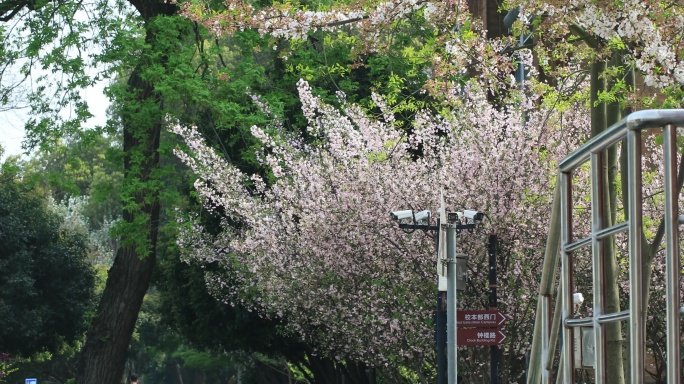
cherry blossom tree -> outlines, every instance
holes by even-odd
[[[378,117],[340,98],[340,108],[323,103],[304,81],[299,84],[308,140],[287,130],[275,119],[272,127],[254,127],[253,135],[264,143],[261,161],[273,171],[273,181],[242,173],[211,150],[194,129],[175,125],[173,130],[185,138],[189,151],[177,153],[200,177],[195,186],[211,208],[224,217],[223,232],[212,237],[193,222],[180,240],[190,257],[223,265],[226,273],[208,276],[209,289],[225,302],[247,304],[265,316],[285,319],[290,330],[332,357],[365,361],[371,365],[408,366],[420,373],[422,361],[432,359],[431,318],[435,262],[433,240],[419,233],[405,234],[386,218],[389,211],[399,208],[435,209],[442,190],[451,209],[475,207],[489,214],[485,229],[499,233],[503,247],[501,308],[511,316],[509,338],[504,347],[509,381],[525,373],[520,367],[532,333],[532,316],[557,162],[590,136],[590,110],[597,105],[613,103],[634,108],[662,104],[676,105],[684,79],[680,49],[673,42],[680,38],[682,10],[673,4],[632,0],[612,3],[509,1],[506,7],[521,7],[520,20],[514,25],[513,34],[534,34],[534,51],[516,49],[514,36],[487,39],[481,23],[470,15],[465,1],[404,1],[336,3],[316,11],[288,3],[259,8],[238,0],[227,0],[225,12],[213,12],[202,2],[182,3],[184,14],[220,35],[249,27],[280,40],[303,39],[312,31],[356,33],[360,62],[366,52],[382,52],[395,25],[416,18],[434,31],[429,69],[433,76],[423,88],[443,104],[434,110],[419,112],[408,126],[400,124],[379,95],[374,99],[382,112]],[[471,256],[472,289],[461,302],[462,307],[483,307],[485,252],[482,232],[459,235],[459,248]],[[621,60],[597,69],[594,78],[608,80],[602,88],[589,87],[588,65],[610,61],[619,55]],[[529,70],[525,86],[516,83],[511,74],[517,61]],[[471,350],[464,351],[462,363],[476,375],[479,366]],[[626,68],[636,68],[643,76],[644,86],[629,82]]]
[[[682,36],[681,24],[684,20],[684,11],[677,3],[668,1],[632,0],[615,2],[557,1],[510,1],[509,6],[521,6],[530,15],[540,15],[539,26],[545,32],[539,35],[542,40],[566,43],[574,38],[592,38],[604,40],[605,51],[597,53],[604,53],[611,49],[620,48],[627,56],[626,61],[643,73],[645,85],[661,89],[684,84],[684,64],[682,60],[683,51],[678,43]],[[580,27],[584,32],[584,36],[570,35]],[[544,58],[550,58],[550,50],[539,51]]]
[[[682,83],[682,52],[678,45],[682,35],[680,24],[684,13],[679,5],[669,2],[635,1],[590,3],[574,1],[566,2],[530,2],[515,2],[525,9],[528,15],[538,15],[536,27],[544,33],[538,33],[539,41],[536,51],[540,63],[553,73],[560,73],[552,68],[559,60],[570,61],[573,56],[591,64],[592,93],[592,131],[597,132],[617,121],[620,117],[619,106],[632,108],[657,107],[681,107]],[[643,294],[645,302],[649,304],[649,297],[662,297],[662,265],[661,243],[663,232],[662,213],[658,219],[650,218],[651,235],[643,240],[644,268],[649,284],[645,284]],[[622,382],[622,355],[623,343],[617,323],[612,331],[608,330],[609,366],[612,371],[607,374],[618,382]],[[608,304],[614,310],[625,308],[624,301],[627,292],[622,291],[623,306],[618,302],[619,284],[607,284],[613,295]],[[607,281],[614,282],[620,279],[618,253],[608,264]],[[647,328],[649,344],[658,345],[663,324],[654,323]],[[663,360],[654,347],[652,352],[656,360],[654,377],[659,378],[657,371],[662,368]],[[615,182],[611,184],[613,207],[618,207]],[[660,191],[663,186],[656,182],[648,187],[653,191]],[[648,311],[656,311],[661,304],[656,301]],[[618,155],[610,155],[616,170]],[[640,81],[635,85],[633,80],[636,69]],[[561,46],[562,54],[550,49]]]
[[[393,116],[386,107],[382,118],[373,118],[356,106],[343,103],[341,110],[322,103],[302,80],[299,85],[308,134],[317,139],[310,143],[276,125],[267,130],[255,127],[252,133],[264,143],[263,162],[273,170],[274,182],[269,184],[257,176],[244,175],[210,149],[194,129],[176,126],[172,130],[184,137],[190,151],[177,153],[200,177],[195,185],[207,204],[225,217],[223,232],[212,238],[194,223],[181,240],[190,257],[224,265],[225,273],[208,277],[209,290],[227,302],[250,306],[266,315],[285,319],[290,329],[325,353],[340,359],[361,360],[373,365],[404,365],[420,372],[422,361],[433,358],[431,333],[436,259],[432,239],[419,233],[403,234],[389,218],[389,212],[398,208],[435,209],[442,190],[450,208],[477,207],[489,215],[488,230],[499,230],[507,257],[504,278],[511,286],[501,294],[502,308],[512,316],[512,325],[517,331],[506,345],[509,353],[522,360],[530,330],[529,302],[541,259],[535,250],[542,248],[556,160],[582,138],[577,129],[587,122],[578,116],[566,121],[568,130],[548,130],[548,121],[565,119],[556,111],[535,109],[531,99],[526,107],[497,108],[488,103],[485,91],[474,82],[462,98],[463,107],[443,116],[427,112],[417,115],[411,135],[393,126]],[[460,249],[470,254],[474,291],[461,305],[482,308],[486,269],[485,233],[477,231],[459,236]]]

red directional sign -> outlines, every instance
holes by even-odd
[[[495,328],[504,324],[507,318],[498,311],[498,309],[491,310],[463,310],[457,311],[457,327],[488,327]]]
[[[464,346],[494,346],[502,344],[506,337],[505,333],[498,329],[484,328],[469,328],[465,329],[459,329],[456,331],[457,335],[457,345]]]

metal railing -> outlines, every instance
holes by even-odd
[[[539,299],[537,320],[530,363],[528,382],[549,384],[552,378],[553,356],[559,330],[564,341],[560,352],[559,377],[561,383],[575,383],[574,334],[582,327],[593,328],[595,384],[611,383],[606,376],[606,324],[627,321],[629,335],[629,383],[644,384],[646,313],[644,291],[646,283],[643,266],[642,244],[644,237],[642,197],[642,131],[662,128],[664,188],[664,220],[667,350],[667,383],[679,383],[681,372],[680,318],[682,313],[680,298],[680,283],[679,225],[684,219],[678,213],[677,156],[677,126],[684,126],[684,110],[645,110],[631,114],[592,139],[561,162],[557,195],[561,205],[556,205],[552,215],[559,211],[560,221],[552,218]],[[620,312],[606,313],[604,256],[606,251],[603,244],[619,233],[627,233],[629,261],[629,308]],[[621,177],[627,177],[627,201],[623,202],[627,219],[619,223],[611,223],[607,219],[605,182],[606,149],[621,142],[626,146],[627,173]],[[593,317],[575,318],[573,308],[573,253],[588,246],[591,250],[591,271],[593,298]],[[591,198],[591,234],[586,237],[575,240],[573,230],[573,173],[587,162],[590,164]],[[555,274],[558,258],[561,264],[559,292],[561,296],[552,319],[550,311]],[[554,243],[553,235],[560,237],[560,244]],[[552,230],[556,224],[560,230]]]

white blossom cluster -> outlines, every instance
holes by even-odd
[[[565,2],[544,2],[533,0],[521,2],[523,7],[531,11],[550,16],[548,22],[567,26],[576,24],[603,41],[621,41],[625,46],[626,51],[630,54],[637,69],[643,73],[646,85],[658,88],[664,88],[679,84],[684,84],[684,73],[683,52],[678,42],[683,38],[684,10],[677,6],[668,6],[659,1],[643,0],[623,0],[617,5],[612,2],[591,2],[576,0]],[[555,34],[548,38],[559,38]]]
[[[505,353],[522,358],[529,344],[533,308],[546,236],[550,201],[558,161],[588,138],[590,124],[586,69],[591,60],[603,60],[616,50],[624,54],[624,65],[635,65],[648,86],[661,88],[684,84],[680,39],[684,20],[679,7],[664,7],[657,1],[624,0],[620,2],[554,1],[521,0],[509,2],[523,7],[522,17],[541,15],[534,37],[556,49],[540,58],[537,51],[521,50],[512,55],[503,52],[512,39],[487,39],[481,24],[467,14],[467,1],[408,1],[358,2],[322,12],[282,4],[257,10],[239,0],[229,0],[226,5],[236,11],[200,17],[186,4],[186,14],[222,34],[247,27],[282,38],[303,39],[310,31],[352,28],[368,42],[368,51],[378,50],[379,38],[397,21],[419,12],[434,25],[438,38],[426,91],[445,104],[441,113],[418,111],[409,123],[410,130],[400,128],[380,95],[372,96],[383,116],[373,118],[338,94],[342,109],[324,104],[303,80],[298,84],[307,133],[313,142],[287,132],[275,116],[271,127],[253,127],[251,132],[265,148],[257,157],[272,172],[275,182],[244,174],[206,146],[196,129],[176,126],[172,130],[184,138],[190,151],[176,154],[198,174],[196,186],[208,208],[225,215],[222,234],[210,237],[195,223],[188,224],[179,244],[195,259],[222,264],[223,270],[207,277],[210,291],[226,303],[242,304],[268,317],[286,319],[289,329],[329,356],[391,367],[433,359],[431,317],[435,285],[433,240],[421,233],[406,234],[387,218],[389,211],[403,208],[436,210],[440,191],[444,191],[449,210],[474,207],[488,213],[490,230],[499,232],[509,258],[501,275],[500,307],[511,316]],[[469,267],[472,277],[487,273],[484,247],[478,233],[459,237],[459,247],[473,255]],[[572,25],[601,42],[601,48],[576,49],[581,43],[569,37]],[[579,199],[577,235],[589,232],[588,204]],[[517,62],[522,62],[530,78],[521,86],[511,75]],[[645,189],[655,207],[662,184],[656,176]],[[555,78],[548,81],[537,80],[537,67],[552,68]],[[582,192],[590,191],[586,175],[579,171],[575,188]],[[477,298],[465,297],[463,307],[476,304]],[[660,155],[656,147],[649,146],[655,159]],[[257,98],[253,98],[264,109],[268,108]]]
[[[447,119],[424,111],[416,116],[414,132],[409,136],[393,125],[390,111],[384,107],[386,119],[371,118],[355,105],[347,105],[342,111],[325,104],[311,93],[308,83],[301,81],[299,89],[309,134],[321,139],[314,145],[282,132],[268,135],[264,129],[253,128],[253,134],[270,150],[262,159],[272,170],[277,182],[270,185],[263,183],[258,195],[239,185],[248,179],[201,142],[196,130],[175,126],[172,130],[184,137],[193,154],[178,153],[201,176],[197,184],[210,209],[219,205],[232,222],[243,223],[237,231],[226,222],[225,233],[211,239],[196,226],[181,239],[184,248],[200,260],[220,261],[225,267],[224,273],[210,276],[210,290],[227,302],[244,304],[266,316],[284,318],[292,330],[327,354],[365,361],[374,365],[389,365],[426,360],[432,353],[430,323],[434,285],[434,253],[431,239],[421,234],[406,235],[388,219],[388,213],[399,208],[434,209],[442,189],[450,207],[478,207],[487,212],[494,226],[508,228],[518,244],[513,252],[520,256],[507,273],[531,287],[537,283],[535,274],[524,265],[531,262],[529,250],[543,248],[544,228],[555,161],[578,136],[561,137],[558,131],[544,129],[552,111],[528,113],[529,123],[523,128],[521,109],[498,110],[489,103],[485,92],[472,87],[466,92],[464,108],[455,112]],[[502,306],[517,316],[530,316],[516,310],[517,291],[501,294]],[[462,247],[484,257],[481,240],[475,235],[464,235]],[[511,343],[519,353],[525,344]],[[472,273],[479,273],[479,262],[474,264]],[[411,154],[418,150],[423,154],[417,159]],[[520,340],[530,336],[521,330]],[[549,149],[540,153],[540,144]],[[277,125],[268,132],[279,132]]]

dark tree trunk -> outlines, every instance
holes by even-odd
[[[132,239],[122,239],[123,246],[118,250],[113,264],[108,273],[107,281],[96,314],[91,323],[80,357],[77,384],[121,384],[129,344],[143,299],[149,286],[156,261],[156,249],[160,212],[159,192],[155,174],[159,164],[159,148],[161,131],[163,126],[162,99],[154,91],[154,85],[142,79],[141,74],[143,64],[139,64],[130,77],[128,83],[131,98],[123,104],[124,156],[124,187],[126,191],[123,218],[127,225],[136,225],[135,230],[127,233]],[[154,34],[148,26],[151,18],[161,15],[173,15],[177,7],[164,2],[130,0],[143,17],[147,28],[146,42],[154,46]]]
[[[124,118],[124,142],[126,179],[138,181],[143,187],[134,192],[134,201],[140,208],[136,211],[124,210],[123,217],[127,223],[140,222],[141,216],[144,222],[139,229],[141,236],[146,236],[148,253],[140,255],[135,244],[125,245],[118,249],[114,262],[108,273],[106,285],[95,317],[90,326],[85,344],[81,353],[80,365],[81,371],[76,383],[83,384],[121,384],[128,347],[142,302],[149,285],[156,260],[156,246],[160,209],[157,191],[143,186],[152,180],[154,170],[159,162],[158,148],[161,129],[161,121],[154,122],[145,129]],[[135,90],[141,100],[151,97],[151,85],[143,83],[135,72],[129,82],[130,87]],[[133,153],[142,155],[139,161],[133,160]]]
[[[135,251],[129,248],[120,248],[117,254],[114,264],[109,271],[106,286],[96,316],[93,320],[87,335],[87,339],[81,353],[80,362],[80,374],[76,382],[80,384],[92,383],[105,384],[120,384],[123,374],[127,350],[143,298],[147,290],[155,261],[154,253],[141,260]]]

